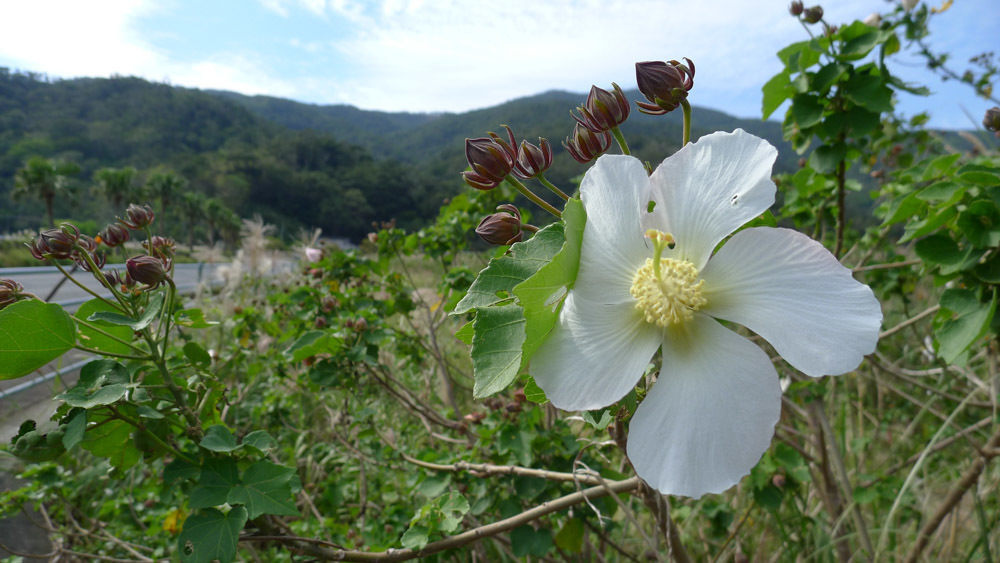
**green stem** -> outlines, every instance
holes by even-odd
[[[551,191],[563,199],[568,201],[571,197],[546,179],[543,173],[539,173],[536,178],[545,186]]]
[[[166,319],[162,321],[163,327],[163,331],[160,337],[164,351],[167,347],[167,341],[169,333],[170,325],[172,318],[172,310],[174,301],[176,297],[176,287],[172,279],[168,277],[166,280],[170,287],[164,307],[161,311],[161,319]]]
[[[127,315],[132,316],[133,311],[130,309],[114,286],[106,279],[101,270],[92,259],[89,253],[81,249],[80,255],[82,256],[91,268],[91,272],[95,279],[111,293],[122,306]]]
[[[151,349],[153,356],[152,360],[157,367],[165,384],[172,394],[177,405],[181,409],[184,416],[190,427],[195,429],[200,436],[201,430],[201,424],[198,418],[188,405],[182,389],[177,385],[164,360],[162,352],[158,344],[150,333],[149,326],[141,332]]]
[[[617,142],[624,155],[631,155],[628,145],[623,135],[620,131],[619,127],[616,126],[610,130],[612,134]]]
[[[139,356],[124,354],[113,353],[90,348],[79,345],[75,345],[74,348],[79,350],[97,355],[100,355],[125,359],[129,359],[143,361],[147,361],[152,358],[149,356]]]
[[[507,175],[505,179],[510,184],[518,191],[527,198],[547,211],[556,217],[561,219],[561,212],[543,200],[538,196],[532,192],[523,184],[511,175]]]
[[[683,112],[683,145],[685,146],[690,142],[691,122],[691,107],[688,101],[686,99],[681,101],[681,104]]]
[[[75,321],[86,326],[90,329],[103,335],[104,336],[123,344],[139,352],[145,353],[146,350],[134,345],[130,342],[119,338],[103,330],[97,326],[80,318],[74,318]]]
[[[53,261],[53,264],[61,271],[64,276],[84,291],[107,304],[123,312],[128,312],[123,307],[116,304],[99,295],[79,282],[77,279],[70,274],[60,265]]]

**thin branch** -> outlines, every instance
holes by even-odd
[[[891,328],[884,331],[879,335],[879,339],[884,338],[896,333],[921,320],[936,313],[940,309],[940,305],[935,305],[912,317],[902,322]]]
[[[423,461],[403,453],[399,453],[404,460],[418,466],[438,471],[460,472],[467,471],[478,477],[497,475],[515,475],[540,478],[553,481],[566,482],[571,482],[575,480],[588,485],[601,485],[604,480],[598,477],[584,473],[567,473],[521,467],[510,465],[505,466],[482,463],[459,462],[452,464],[438,464]]]
[[[876,270],[880,270],[898,268],[906,267],[921,264],[923,261],[915,259],[915,260],[878,264],[867,266],[860,266],[852,269],[852,273],[858,273]]]

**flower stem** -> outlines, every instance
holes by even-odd
[[[563,199],[568,201],[571,197],[546,179],[543,173],[539,173],[536,178],[545,186],[551,191]]]
[[[79,345],[75,345],[74,348],[79,350],[97,355],[102,355],[102,356],[136,360],[143,361],[151,360],[151,356],[140,356],[114,353],[90,348]]]
[[[97,326],[83,319],[74,317],[74,319],[77,323],[85,325],[88,328],[122,344],[142,353],[146,353],[146,351],[130,342],[117,337],[103,330]]]
[[[123,307],[108,300],[85,286],[68,272],[59,264],[54,261],[51,262],[61,271],[64,276],[80,288],[89,294],[111,306],[123,312],[128,313]]]
[[[523,184],[511,175],[507,175],[505,180],[527,198],[558,218],[561,218],[561,212],[543,200],[538,196],[532,192]]]
[[[681,104],[683,112],[683,147],[690,142],[691,120],[691,107],[689,102],[686,99],[681,101]]]
[[[624,137],[619,128],[620,127],[615,126],[610,131],[614,137],[622,151],[623,155],[631,155],[628,145]]]

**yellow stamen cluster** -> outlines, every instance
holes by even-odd
[[[652,231],[646,235],[654,242],[655,254],[654,259],[647,259],[635,274],[630,290],[631,295],[637,300],[636,309],[643,313],[646,321],[664,328],[691,320],[694,312],[702,308],[707,302],[702,294],[703,280],[698,280],[698,271],[693,264],[687,261],[667,258],[662,258],[662,250],[674,240],[669,234]]]

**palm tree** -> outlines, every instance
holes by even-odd
[[[160,206],[158,210],[161,218],[160,227],[162,232],[165,224],[164,219],[172,200],[184,189],[186,182],[183,178],[172,172],[167,171],[165,172],[155,172],[149,177],[145,185],[147,194],[151,197],[159,199]]]
[[[126,201],[130,203],[144,203],[133,199],[141,199],[143,191],[132,184],[136,174],[136,169],[131,167],[121,168],[122,169],[106,168],[98,170],[94,175],[94,179],[97,183],[92,189],[107,199],[119,213],[124,210]]]
[[[29,159],[21,169],[17,170],[15,177],[15,186],[12,194],[15,200],[29,194],[33,194],[42,199],[45,204],[49,224],[54,227],[54,216],[53,209],[55,197],[61,193],[70,191],[69,177],[78,174],[81,168],[74,163],[47,159],[37,156]]]
[[[178,202],[179,206],[187,218],[188,236],[188,246],[193,251],[195,227],[203,220],[206,198],[202,193],[193,191],[183,192]]]
[[[220,199],[212,197],[205,200],[203,207],[203,217],[207,224],[209,232],[209,245],[214,244],[216,230],[222,227],[228,219],[231,212]]]

